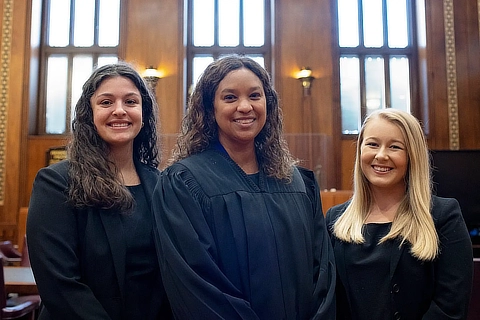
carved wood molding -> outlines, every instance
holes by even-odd
[[[443,0],[444,10],[444,19],[445,37],[446,59],[447,83],[447,96],[448,106],[449,128],[449,146],[451,150],[459,150],[459,132],[458,109],[457,82],[456,63],[455,38],[454,15],[453,0]]]
[[[4,5],[2,19],[2,35],[0,57],[0,205],[4,205],[5,187],[5,178],[6,156],[7,115],[9,82],[12,36],[13,14],[13,0],[3,0]]]

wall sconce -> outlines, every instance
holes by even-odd
[[[143,73],[143,77],[149,87],[152,91],[154,94],[155,92],[156,86],[158,82],[158,81],[161,77],[161,73],[155,68],[153,66],[149,66]]]
[[[306,96],[310,96],[310,92],[311,84],[314,78],[312,75],[312,70],[308,67],[302,67],[302,69],[297,73],[296,77],[301,81],[303,89],[303,95]]]

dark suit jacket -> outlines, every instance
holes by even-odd
[[[432,214],[437,232],[440,240],[440,255],[435,261],[421,263],[410,254],[408,245],[404,245],[392,254],[389,283],[392,289],[390,293],[393,307],[392,314],[392,319],[429,319],[433,320],[450,319],[466,319],[468,304],[471,292],[473,273],[473,258],[471,241],[461,213],[458,202],[454,199],[447,199],[434,196],[433,200]],[[336,206],[327,211],[327,226],[330,233],[335,253],[337,269],[337,319],[355,319],[355,310],[351,310],[345,290],[347,275],[344,252],[346,244],[333,236],[331,232],[334,223],[347,207],[348,202]],[[364,305],[366,309],[375,308],[375,305]]]
[[[124,295],[126,244],[119,212],[94,208],[78,209],[67,203],[66,191],[68,186],[68,161],[64,161],[41,169],[36,176],[30,201],[27,223],[27,234],[31,264],[44,307],[39,319],[122,319],[122,303]],[[137,164],[137,170],[148,202],[151,203],[152,193],[160,172],[145,165]]]

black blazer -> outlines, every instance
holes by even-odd
[[[471,240],[460,210],[458,202],[454,199],[450,199],[433,196],[432,214],[437,232],[440,240],[440,254],[435,261],[421,263],[410,254],[408,245],[404,245],[392,254],[389,283],[392,289],[390,293],[393,307],[392,314],[392,319],[429,319],[433,320],[450,319],[466,319],[472,285],[473,273],[473,257]],[[326,216],[327,227],[331,236],[335,254],[337,269],[337,319],[356,319],[352,314],[356,312],[350,309],[345,289],[348,270],[346,268],[344,252],[345,243],[334,237],[331,233],[335,221],[345,210],[349,202],[345,202],[328,210]],[[364,305],[366,309],[375,308],[375,305]]]
[[[30,260],[44,308],[42,310],[39,319],[121,319],[124,293],[126,250],[126,242],[119,212],[94,208],[78,209],[67,203],[66,191],[68,186],[68,160],[40,169],[35,179],[30,201],[27,223],[27,232]],[[153,190],[160,172],[143,164],[136,164],[137,169],[147,200],[151,204]],[[168,300],[165,298],[157,302],[162,303]]]

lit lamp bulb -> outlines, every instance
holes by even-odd
[[[307,67],[303,67],[297,74],[297,78],[301,81],[303,89],[304,89],[304,96],[309,96],[310,92],[311,84],[314,78],[312,75],[312,71],[311,69]]]
[[[157,69],[152,66],[148,67],[143,74],[143,78],[144,78],[147,84],[154,93],[155,91],[155,89],[159,79],[160,79],[161,75],[161,74]]]

